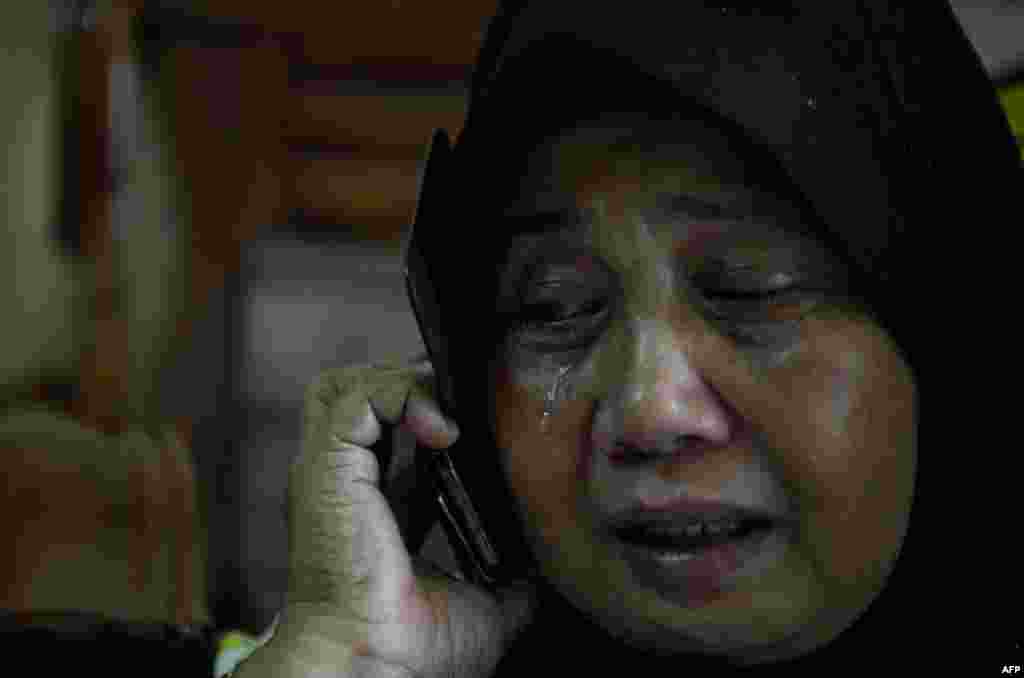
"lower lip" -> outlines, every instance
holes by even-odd
[[[666,553],[662,550],[619,541],[623,556],[638,583],[654,589],[663,597],[688,607],[699,607],[710,603],[725,593],[736,588],[740,583],[761,574],[780,560],[789,541],[788,530],[776,523],[772,528],[760,530],[745,537],[688,553]]]

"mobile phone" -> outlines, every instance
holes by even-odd
[[[439,405],[444,415],[458,421],[450,367],[450,356],[446,339],[440,328],[440,308],[432,273],[432,263],[425,254],[430,248],[424,246],[426,239],[440,237],[440,224],[445,223],[443,189],[440,185],[451,153],[449,140],[445,130],[435,130],[420,183],[419,199],[411,232],[407,240],[404,261],[406,289],[436,378]],[[442,523],[462,571],[473,583],[492,590],[509,577],[494,540],[486,532],[477,509],[459,471],[461,439],[445,451],[417,447],[416,456],[429,471]]]

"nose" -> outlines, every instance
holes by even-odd
[[[674,336],[669,328],[650,324],[637,330],[635,353],[618,388],[601,402],[595,415],[592,437],[596,454],[603,456],[615,465],[661,460],[669,457],[681,460],[691,460],[730,443],[739,428],[738,417],[704,378],[692,362],[684,343]]]

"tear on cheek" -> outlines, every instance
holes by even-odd
[[[534,405],[549,416],[555,414],[566,399],[569,385],[567,377],[571,369],[569,366],[558,364],[545,364],[525,366],[520,366],[513,364],[501,368],[495,380],[495,393],[514,391],[520,400],[529,402],[531,411]]]

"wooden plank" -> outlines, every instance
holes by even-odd
[[[320,210],[316,214],[297,209],[290,218],[290,225],[299,239],[314,242],[369,242],[392,247],[398,252],[408,232],[411,223],[409,217],[395,214],[385,214],[360,215],[354,221],[347,214],[341,213],[330,214]]]
[[[447,0],[440,2],[425,0],[391,0],[384,2],[343,3],[318,0],[294,0],[285,4],[274,0],[193,0],[192,10],[210,17],[250,22],[276,31],[302,33],[304,37],[304,60],[321,63],[347,63],[384,59],[456,64],[473,64],[486,20],[493,15],[497,5],[496,0]]]
[[[419,169],[422,161],[421,153],[424,147],[412,146],[405,157],[394,155],[388,158],[372,157],[367,154],[344,155],[336,154],[306,155],[295,159],[293,212],[297,211],[306,219],[346,225],[375,239],[388,239],[397,236],[397,232],[411,221],[415,208]],[[376,229],[383,229],[381,233],[373,235]]]
[[[416,146],[428,143],[434,128],[445,128],[454,138],[461,129],[465,116],[465,97],[462,93],[433,95],[338,95],[315,93],[298,95],[289,105],[284,123],[284,138],[289,145],[314,143],[333,144]]]
[[[293,87],[300,87],[303,93],[338,94],[348,84],[368,83],[389,89],[403,86],[418,90],[431,89],[440,94],[442,90],[465,89],[472,73],[472,67],[467,64],[439,63],[425,60],[403,61],[391,58],[340,64],[324,63],[294,59],[291,66]]]
[[[262,47],[226,48],[182,47],[175,51],[178,157],[191,194],[193,251],[192,272],[192,300],[198,311],[205,306],[210,290],[222,286],[225,274],[239,264],[240,245],[267,225],[284,218],[281,177],[286,158],[280,132],[283,106],[287,106],[287,63],[277,44],[269,42]]]

